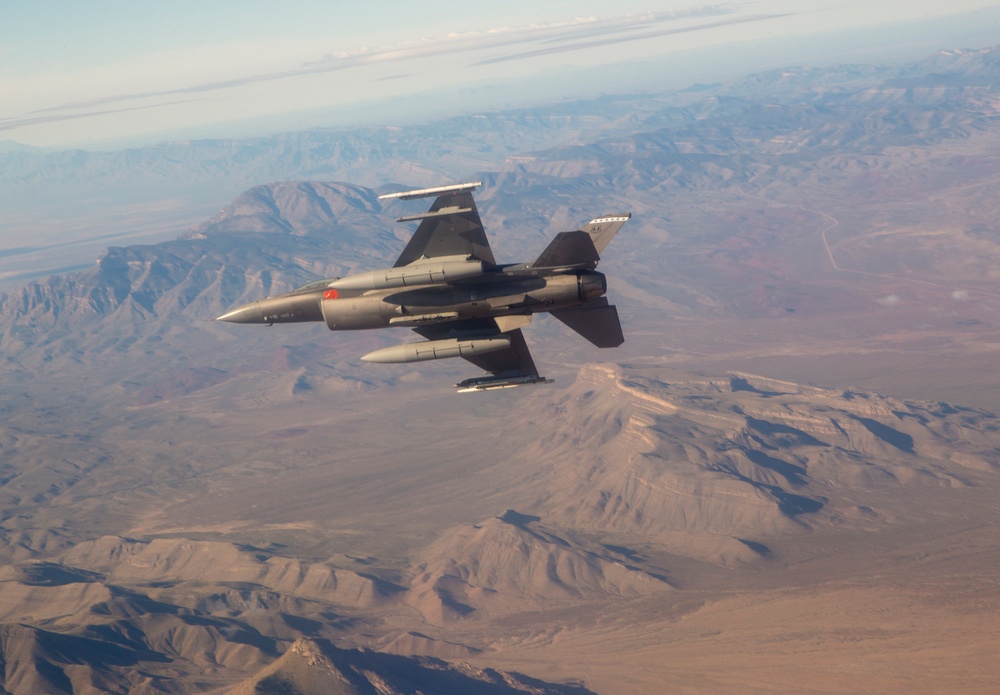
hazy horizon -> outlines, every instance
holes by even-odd
[[[727,80],[752,71],[785,66],[917,59],[939,48],[978,48],[995,42],[1000,6],[979,0],[963,0],[952,4],[879,2],[833,7],[822,2],[792,3],[781,0],[764,2],[680,4],[651,11],[639,3],[554,5],[541,8],[523,2],[472,11],[443,1],[415,10],[380,6],[353,8],[350,17],[303,0],[277,14],[264,6],[216,4],[210,10],[181,3],[170,16],[156,17],[107,5],[86,12],[68,6],[58,20],[30,7],[11,8],[0,34],[0,87],[6,95],[0,118],[0,142],[47,148],[136,146],[171,139],[242,137],[317,128],[405,122],[451,114],[529,106],[602,94],[677,89],[696,82]]]

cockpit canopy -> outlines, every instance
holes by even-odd
[[[334,282],[340,279],[339,277],[332,277],[311,282],[296,289],[293,293],[307,292],[317,290],[324,289]]]

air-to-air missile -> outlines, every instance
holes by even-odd
[[[547,311],[600,348],[619,346],[624,340],[616,308],[608,303],[606,277],[596,269],[601,253],[631,214],[613,215],[593,219],[578,230],[559,233],[534,262],[500,265],[496,264],[471,192],[482,183],[476,182],[386,194],[379,199],[412,199],[436,197],[428,213],[398,218],[397,222],[419,221],[418,228],[392,268],[315,281],[293,291],[246,304],[217,318],[225,322],[265,324],[323,321],[332,331],[408,326],[426,340],[376,350],[360,357],[367,362],[407,363],[461,356],[489,373],[457,383],[459,391],[477,391],[551,382],[539,376],[520,329],[530,324],[533,314]]]

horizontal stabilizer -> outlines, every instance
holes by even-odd
[[[589,234],[584,231],[571,231],[559,233],[538,258],[533,262],[531,267],[536,268],[578,267],[595,268],[599,259],[599,254]]]
[[[617,347],[623,343],[624,339],[616,307],[608,304],[607,299],[603,297],[577,307],[556,310],[549,313],[555,317],[596,346],[602,348]]]

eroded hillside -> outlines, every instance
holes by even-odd
[[[131,667],[139,664],[157,688],[188,693],[180,683],[221,683],[264,666],[303,637],[406,654],[427,654],[485,665],[511,658],[529,643],[558,654],[553,624],[583,639],[590,614],[641,612],[651,625],[673,620],[691,608],[745,592],[743,572],[756,584],[790,566],[801,584],[817,591],[881,564],[880,552],[857,552],[848,564],[821,577],[805,570],[855,536],[912,544],[914,529],[933,520],[949,535],[962,525],[955,507],[975,515],[996,488],[1000,433],[995,416],[985,411],[811,387],[741,374],[705,378],[650,365],[627,368],[595,365],[584,368],[572,384],[529,401],[496,400],[450,442],[437,441],[428,423],[454,406],[454,396],[440,395],[415,420],[413,407],[429,399],[412,388],[385,418],[406,417],[407,447],[384,444],[379,456],[365,458],[337,443],[381,431],[387,420],[365,424],[365,405],[380,402],[372,393],[355,399],[362,411],[343,417],[317,412],[314,399],[286,402],[287,416],[300,424],[286,439],[272,437],[266,415],[249,405],[213,417],[211,431],[222,461],[189,461],[188,474],[202,491],[147,480],[138,494],[150,502],[126,513],[118,502],[145,473],[135,469],[101,485],[103,501],[96,501],[85,479],[55,497],[62,511],[37,509],[36,525],[87,507],[101,522],[62,527],[61,542],[29,548],[30,531],[6,537],[2,619],[8,624],[32,626],[32,649],[8,640],[7,662],[18,682],[40,684],[54,672],[65,683],[103,682],[110,690],[130,688]],[[72,638],[102,658],[78,660],[51,641]],[[489,419],[517,402],[510,428],[498,437]],[[413,450],[435,449],[437,465],[414,464]],[[113,533],[87,540],[99,527],[111,530],[104,510],[117,514]],[[148,436],[166,435],[175,424],[150,422]],[[182,408],[190,417],[202,409],[200,397],[190,396]],[[504,668],[531,673],[516,659]],[[280,453],[294,441],[295,459]]]

